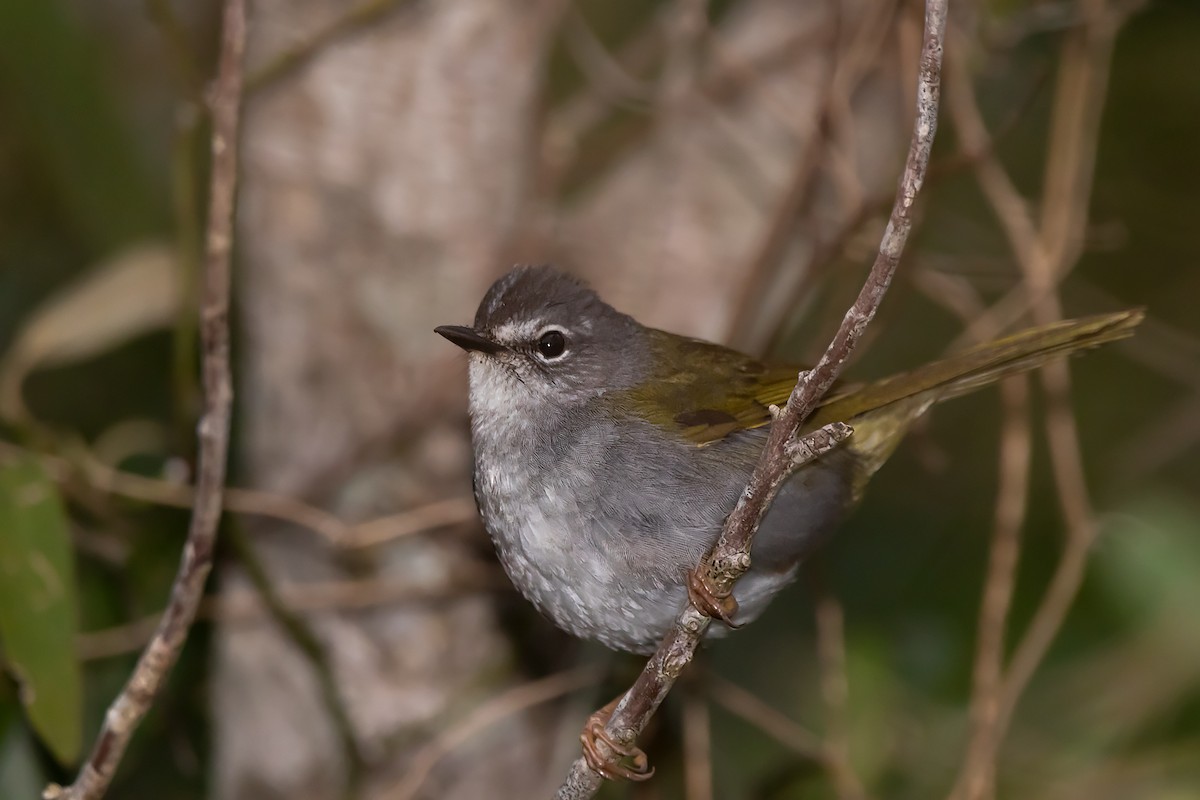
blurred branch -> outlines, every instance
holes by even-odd
[[[1036,322],[1044,325],[1062,318],[1056,287],[1081,254],[1093,176],[1096,146],[1118,18],[1102,0],[1087,3],[1088,25],[1068,33],[1063,47],[1047,155],[1040,227],[996,156],[988,150],[988,136],[966,66],[964,37],[953,37],[949,66],[948,105],[963,148],[986,155],[975,164],[976,176],[1007,237],[1024,275],[1023,287]],[[1080,586],[1096,527],[1088,495],[1074,417],[1070,405],[1068,367],[1058,360],[1040,370],[1048,401],[1046,429],[1060,502],[1067,529],[1066,547],[1045,595],[1003,676],[998,662],[1003,650],[1003,619],[1006,614],[1017,552],[1012,516],[1024,507],[1015,507],[1002,518],[999,506],[984,615],[991,615],[991,631],[981,625],[973,701],[973,730],[964,767],[952,796],[983,800],[994,796],[996,754],[1017,702],[1060,628]],[[1028,457],[1028,444],[1017,441],[1007,453],[1006,483]],[[1010,408],[1021,399],[1005,389]]]
[[[1028,379],[1022,375],[1005,379],[1000,385],[1004,414],[1000,436],[999,473],[993,530],[978,624],[976,656],[973,664],[969,736],[959,778],[950,796],[972,799],[990,797],[994,791],[1001,697],[1007,627],[1020,555],[1020,534],[1027,513],[1032,449]],[[969,286],[930,272],[921,272],[925,278],[920,283],[927,295],[956,312],[965,325],[985,308],[982,300]]]
[[[1200,392],[1193,392],[1165,411],[1155,416],[1152,422],[1134,436],[1130,436],[1128,444],[1121,449],[1115,462],[1119,471],[1127,481],[1131,481],[1156,469],[1194,447],[1200,438]]]
[[[1112,460],[1112,469],[1117,483],[1126,484],[1134,482],[1192,448],[1200,437],[1200,339],[1183,330],[1148,315],[1139,331],[1139,335],[1122,343],[1121,351],[1132,360],[1158,374],[1192,391],[1164,413],[1152,417],[1140,428],[1131,428]],[[1115,306],[1120,304],[1117,298],[1081,277],[1077,277],[1072,284],[1073,291],[1091,303]]]
[[[555,674],[517,686],[492,698],[472,711],[468,717],[435,737],[416,752],[402,780],[381,796],[387,800],[414,800],[430,775],[440,762],[482,731],[520,712],[597,683],[602,676],[601,670],[590,667],[584,667]]]
[[[1148,314],[1139,329],[1138,336],[1125,340],[1119,345],[1122,352],[1135,362],[1183,387],[1200,391],[1200,338],[1188,332]],[[1121,305],[1121,300],[1090,282],[1081,274],[1072,280],[1072,293],[1084,302],[1116,308]]]
[[[329,714],[341,748],[345,769],[344,800],[356,800],[361,794],[366,764],[348,709],[339,689],[329,654],[306,619],[288,605],[273,583],[264,564],[240,527],[230,524],[227,528],[227,538],[263,604],[277,624],[281,627],[311,665],[316,677],[322,700]]]
[[[857,205],[848,211],[841,225],[825,236],[814,235],[815,243],[802,263],[793,268],[798,277],[790,289],[785,302],[778,304],[780,312],[764,323],[765,339],[744,342],[744,347],[761,352],[769,352],[779,346],[798,307],[811,295],[814,285],[842,255],[849,243],[864,225],[886,211],[892,198],[887,193],[870,196],[859,195],[856,200]],[[926,182],[931,185],[973,167],[978,161],[994,152],[996,145],[1018,129],[1045,83],[1046,73],[1040,73],[983,146],[974,149],[968,148],[960,142],[958,151],[931,161]],[[999,333],[999,328],[982,338],[992,338]],[[763,314],[761,307],[756,313]]]
[[[226,487],[224,491],[224,508],[231,512],[271,518],[312,530],[338,549],[366,549],[408,536],[475,520],[477,516],[474,500],[469,497],[459,497],[436,501],[397,513],[358,523],[349,523],[326,511],[294,497],[246,488]],[[57,482],[66,483],[77,475],[95,489],[118,496],[149,503],[187,509],[193,507],[194,489],[186,485],[114,469],[84,448],[77,449],[74,460],[28,450],[0,440],[0,451],[18,450],[38,458]]]
[[[1038,229],[1031,212],[997,157],[987,147],[988,134],[976,101],[965,62],[954,68],[961,78],[951,81],[948,98],[959,138],[966,150],[989,151],[976,164],[977,178],[1005,233],[1027,279],[977,318],[959,340],[964,342],[992,338],[1031,308],[1037,321],[1055,319],[1054,310],[1059,307],[1057,288],[1081,255],[1090,198],[1100,118],[1104,103],[1114,40],[1121,26],[1145,4],[1140,0],[1112,6],[1108,0],[1085,0],[1085,24],[1066,32],[1060,63],[1044,185],[1042,229]],[[1062,382],[1051,375],[1062,370],[1053,363],[1042,372],[1043,381]]]
[[[825,139],[834,109],[834,93],[840,91],[854,91],[865,72],[866,60],[858,55],[860,49],[879,44],[867,33],[883,26],[894,11],[895,3],[887,2],[877,5],[855,32],[847,56],[836,54],[838,42],[836,31],[841,19],[841,7],[837,4],[832,5],[835,33],[829,37],[834,50],[832,74],[826,83],[814,118],[803,120],[799,128],[804,134],[798,144],[792,171],[783,193],[742,271],[747,276],[733,304],[734,312],[725,338],[734,345],[753,352],[761,349],[762,343],[751,337],[750,323],[761,314],[764,293],[779,265],[787,245],[795,235],[796,220],[808,205],[815,191],[817,170],[827,149]]]
[[[613,126],[603,139],[583,148],[579,144],[591,133],[603,130],[612,117],[613,105],[602,90],[590,83],[552,111],[546,126],[540,168],[547,194],[554,194],[563,183],[573,187],[600,171],[604,166],[652,131],[647,115],[636,116],[624,125]],[[820,28],[805,28],[748,58],[720,58],[699,77],[699,92],[710,102],[725,100],[757,84],[764,74],[788,63],[813,45],[814,36],[821,33]],[[647,70],[654,64],[659,53],[657,32],[666,25],[664,11],[650,20],[613,59],[628,72]],[[717,54],[715,38],[710,36]]]
[[[211,187],[201,319],[205,406],[196,434],[199,440],[198,481],[188,536],[167,609],[153,639],[141,655],[128,682],[108,710],[93,749],[73,784],[65,788],[53,783],[44,791],[45,800],[96,800],[105,794],[135,729],[153,703],[180,652],[199,605],[212,560],[220,515],[228,449],[233,390],[229,364],[229,301],[233,211],[237,182],[237,146],[246,22],[244,0],[226,0],[217,77],[211,101],[213,121]]]
[[[402,6],[412,4],[413,0],[364,0],[307,39],[277,55],[248,76],[246,82],[246,95],[253,95],[285,78],[305,65],[323,50],[339,40],[374,24]]]
[[[654,94],[650,86],[630,73],[619,59],[613,57],[592,29],[579,6],[572,4],[564,16],[564,38],[576,62],[587,77],[588,85],[595,89],[601,100],[610,105],[626,105],[641,110],[647,110]]]
[[[816,605],[817,645],[820,674],[821,693],[825,708],[826,728],[824,747],[839,800],[858,800],[864,797],[864,790],[851,765],[849,749],[849,736],[847,714],[848,692],[845,657],[844,620],[841,603],[823,587],[819,586]]]
[[[402,603],[434,602],[454,598],[470,592],[503,591],[512,589],[495,568],[481,566],[452,576],[444,586],[412,586],[380,578],[286,583],[273,587],[279,604],[292,614],[332,611],[360,610]],[[82,660],[95,660],[123,655],[140,649],[149,641],[162,618],[162,614],[153,614],[142,619],[109,628],[81,633],[77,641],[79,655]],[[248,622],[261,620],[269,613],[259,593],[245,590],[224,590],[205,597],[200,604],[196,618],[208,621]]]
[[[798,429],[840,373],[853,348],[880,305],[896,269],[912,226],[912,209],[925,176],[937,122],[940,77],[946,14],[946,0],[928,0],[917,99],[917,111],[909,152],[887,230],[881,242],[878,256],[858,297],[847,313],[824,355],[813,369],[802,374],[785,407],[776,414],[762,455],[741,498],[726,521],[717,543],[693,574],[717,600],[729,597],[734,582],[748,569],[751,540],[777,489],[798,466],[835,447],[850,431],[846,426],[824,428],[798,439]],[[621,699],[604,724],[604,737],[596,740],[597,748],[612,764],[618,755],[607,742],[630,748],[692,656],[712,617],[697,607],[695,593],[689,592],[691,600],[629,691]],[[593,797],[604,779],[584,757],[577,760],[557,794],[558,800],[576,800]]]
[[[184,26],[176,14],[169,0],[145,0],[146,8],[151,21],[157,26],[163,35],[179,80],[190,102],[202,104],[204,87],[200,69]]]
[[[675,0],[664,19],[666,54],[658,82],[654,122],[660,131],[691,129],[698,126],[703,108],[700,85],[708,24],[706,0]],[[652,144],[658,150],[662,179],[669,187],[663,202],[665,209],[662,220],[661,254],[657,260],[667,263],[688,264],[696,260],[690,249],[691,239],[687,233],[688,226],[680,221],[686,205],[683,195],[685,183],[681,178],[686,156],[685,149],[693,145],[688,138],[677,139],[668,135],[659,135]]]
[[[1069,34],[1065,43],[1048,151],[1040,246],[1022,244],[1024,229],[1017,221],[1017,204],[1005,210],[1006,188],[1012,184],[997,180],[991,190],[983,186],[1010,238],[1032,293],[1039,296],[1033,305],[1033,319],[1042,325],[1062,318],[1061,304],[1055,291],[1055,275],[1066,274],[1080,256],[1091,195],[1096,149],[1118,21],[1107,9],[1107,0],[1088,0],[1088,25]],[[1070,403],[1070,378],[1065,360],[1048,363],[1040,372],[1047,398],[1046,429],[1053,469],[1067,531],[1066,547],[1045,596],[1015,652],[1002,688],[998,730],[1003,733],[1020,697],[1056,635],[1081,585],[1088,554],[1097,529],[1088,495],[1076,425]],[[996,177],[1003,176],[997,159],[981,161],[980,170],[989,170],[994,163]],[[1011,197],[1020,199],[1013,187]]]
[[[828,767],[828,755],[819,737],[785,715],[774,706],[760,699],[745,689],[714,673],[706,675],[709,695],[714,702],[758,728],[806,760]]]

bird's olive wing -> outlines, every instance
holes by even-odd
[[[784,403],[797,382],[799,367],[769,367],[743,354],[715,344],[654,331],[655,363],[663,365],[644,385],[620,393],[616,403],[632,416],[649,422],[699,446],[711,444],[735,432],[764,426],[771,422],[769,405]]]

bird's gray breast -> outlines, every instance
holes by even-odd
[[[685,602],[684,576],[711,546],[745,485],[761,450],[765,432],[750,430],[700,449],[643,421],[612,418],[596,403],[569,413],[546,411],[533,418],[493,418],[473,413],[476,494],[481,513],[503,565],[518,589],[540,610],[566,631],[620,649],[645,652],[653,648]],[[834,469],[808,470],[786,485],[763,524],[753,552],[754,568],[737,586],[741,620],[751,620],[791,578],[804,543],[831,525],[845,504]]]

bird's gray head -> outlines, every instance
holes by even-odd
[[[477,310],[473,326],[441,326],[435,331],[470,353],[471,408],[477,414],[491,409],[508,415],[524,406],[560,408],[583,402],[610,389],[626,387],[637,381],[646,358],[641,326],[631,318],[614,310],[578,280],[550,266],[524,266],[515,268],[492,285]]]

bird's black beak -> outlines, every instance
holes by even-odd
[[[470,327],[448,325],[435,328],[435,332],[467,351],[476,351],[491,355],[497,354],[507,348],[482,335]]]

